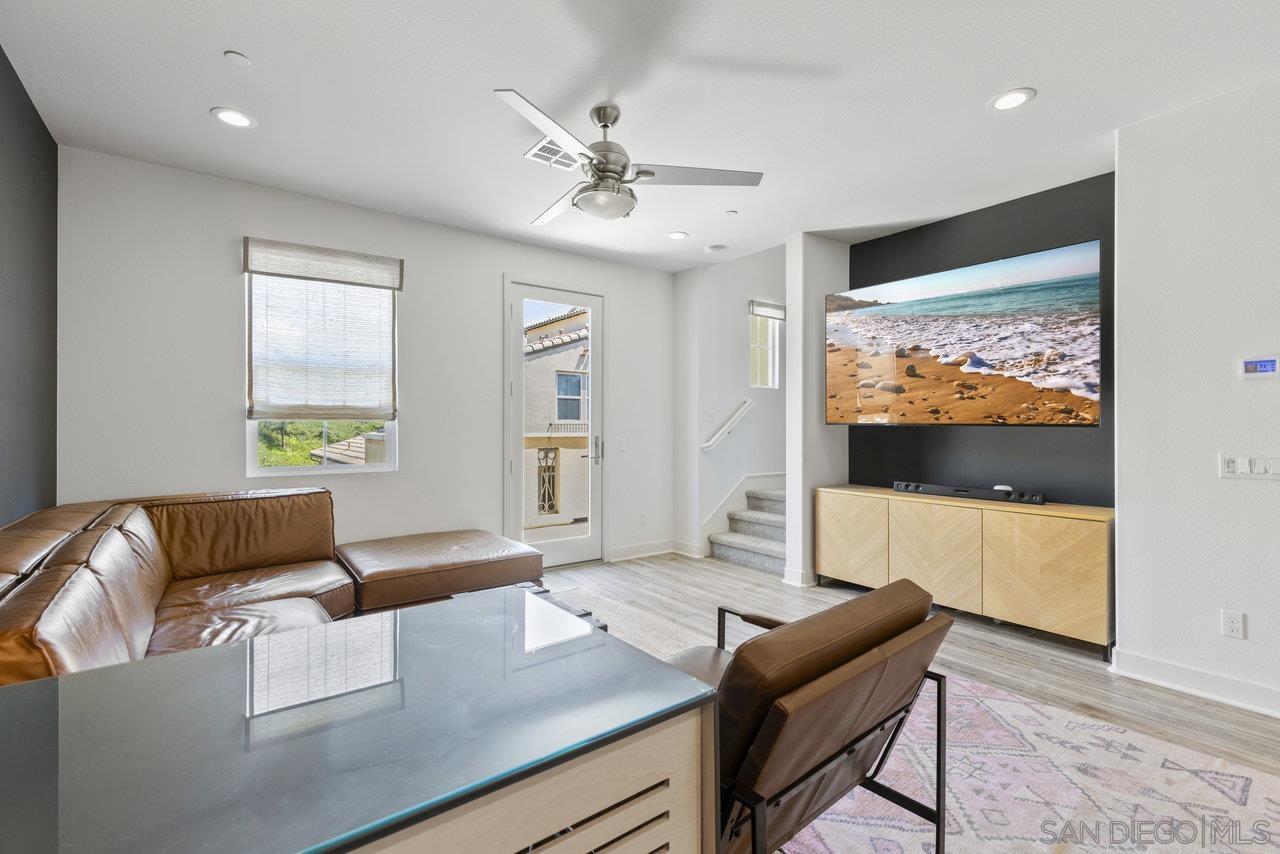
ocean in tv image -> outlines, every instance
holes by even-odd
[[[827,296],[827,422],[857,424],[956,424],[1097,426],[1099,419],[1101,349],[1100,248],[1097,240]]]

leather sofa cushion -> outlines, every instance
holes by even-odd
[[[128,537],[118,527],[90,528],[74,536],[49,558],[50,564],[83,564],[98,579],[117,624],[123,632],[131,660],[143,658],[155,623],[155,612],[169,580],[167,572],[153,561],[144,564],[135,552]]]
[[[686,650],[668,659],[667,663],[695,678],[713,687],[718,686],[724,673],[733,657],[733,653],[711,646],[703,646]]]
[[[4,529],[34,529],[57,530],[68,534],[78,532],[91,524],[106,511],[117,503],[109,500],[102,500],[60,505],[33,512],[7,525]]]
[[[157,622],[146,653],[151,656],[233,642],[255,636],[326,624],[331,621],[326,611],[312,599],[299,597],[249,604],[214,610],[201,610],[186,608],[165,608],[157,613]]]
[[[331,495],[326,489],[299,489],[182,496],[142,501],[157,531],[176,580],[235,571],[334,558],[333,517]]]
[[[25,581],[0,604],[0,686],[129,661],[130,655],[125,636],[119,625],[98,577],[86,565],[74,563],[69,565],[45,566]]]
[[[16,588],[22,577],[15,573],[9,573],[0,571],[0,601],[13,589]]]
[[[721,780],[725,785],[733,785],[748,751],[775,700],[852,660],[927,619],[932,597],[911,581],[902,579],[826,610],[753,637],[738,647],[719,684]]]
[[[342,566],[332,561],[311,561],[299,563],[231,572],[174,581],[164,593],[159,604],[161,608],[185,607],[189,608],[218,609],[267,601],[303,597],[311,598],[323,607],[330,617],[337,618],[351,613],[355,607],[354,581]]]
[[[339,557],[357,580],[357,601],[362,610],[400,606],[472,591],[536,580],[542,576],[542,554],[532,547],[486,531],[466,530],[418,534],[345,544],[338,548]]]
[[[62,531],[38,528],[0,528],[0,592],[2,592],[7,578],[14,582],[28,574],[55,548],[69,537],[70,533]]]
[[[72,535],[91,523],[112,506],[111,502],[100,501],[58,506],[34,512],[0,528],[0,596],[19,579],[34,570],[45,557]]]

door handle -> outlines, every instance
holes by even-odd
[[[594,437],[593,445],[594,451],[592,458],[595,465],[599,466],[604,455],[604,444],[598,435]]]

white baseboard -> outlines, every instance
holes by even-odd
[[[706,541],[699,543],[692,543],[676,540],[672,542],[672,551],[683,556],[694,558],[699,558],[706,557],[709,552]]]
[[[816,586],[816,576],[811,573],[807,573],[789,567],[785,567],[783,579],[786,584],[799,587],[811,587]]]
[[[674,551],[681,551],[677,547],[677,542],[670,540],[666,540],[612,547],[606,550],[603,555],[603,559],[608,562],[632,559],[670,553]]]
[[[1112,673],[1274,717],[1280,717],[1280,688],[1220,674],[1124,650],[1118,647],[1113,652]]]

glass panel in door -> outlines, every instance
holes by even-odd
[[[525,297],[516,302],[522,316],[522,359],[520,368],[522,437],[521,533],[524,541],[544,551],[546,565],[599,558],[599,534],[593,527],[592,509],[599,482],[592,400],[592,307]]]

